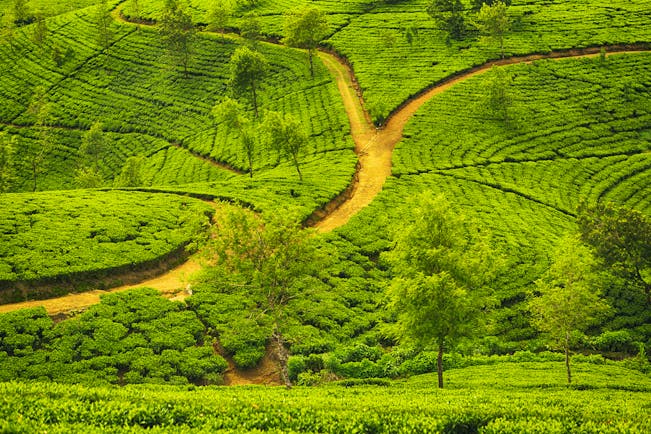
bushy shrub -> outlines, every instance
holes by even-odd
[[[637,349],[632,336],[628,330],[618,330],[616,331],[607,331],[594,338],[593,343],[596,349],[603,352],[617,352],[634,353]]]

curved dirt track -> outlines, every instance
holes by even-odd
[[[600,56],[601,47],[587,49],[552,52],[547,54],[515,57],[490,62],[447,79],[427,89],[401,106],[391,115],[383,128],[377,130],[370,121],[354,85],[354,75],[350,69],[342,60],[331,54],[320,52],[319,56],[336,80],[351,127],[351,131],[359,161],[353,187],[348,197],[313,226],[322,232],[328,232],[344,225],[373,200],[382,189],[385,181],[391,174],[391,160],[394,147],[401,140],[404,127],[409,120],[424,103],[459,82],[488,71],[492,66],[520,63],[526,63],[542,59],[579,58]],[[49,314],[53,316],[81,310],[99,302],[100,295],[109,292],[116,292],[141,287],[151,287],[159,290],[170,299],[183,300],[187,295],[184,289],[191,274],[202,268],[196,260],[191,259],[155,278],[145,280],[137,284],[126,285],[106,291],[101,290],[71,294],[56,298],[0,305],[0,313],[31,307],[44,306]],[[630,53],[644,51],[645,47],[628,47],[613,46],[604,48],[611,53]]]
[[[515,57],[488,62],[482,65],[457,74],[428,88],[399,107],[389,118],[384,127],[378,129],[372,124],[359,95],[356,86],[353,72],[341,59],[329,53],[319,52],[319,57],[336,80],[351,127],[351,134],[355,144],[355,151],[359,160],[352,188],[347,190],[347,197],[334,199],[340,204],[327,213],[313,225],[321,232],[328,232],[344,225],[356,214],[369,204],[381,191],[385,181],[391,174],[391,160],[394,147],[401,140],[404,127],[411,117],[425,102],[459,82],[485,72],[495,65],[501,65],[530,62],[541,59],[578,58],[598,56],[603,48],[610,53],[638,52],[646,50],[647,46],[607,46],[582,49],[552,52],[544,54]],[[188,276],[202,268],[196,260],[191,259],[155,278],[145,280],[137,284],[126,285],[106,291],[93,291],[44,300],[30,301],[12,304],[0,305],[0,313],[29,307],[44,306],[50,315],[58,315],[81,310],[99,302],[99,296],[108,292],[115,292],[141,287],[151,287],[159,290],[169,298],[182,300],[188,295],[183,289],[187,284]],[[137,25],[124,19],[120,12],[121,4],[112,11],[113,18],[128,25]],[[147,26],[153,25],[144,23],[138,25]]]
[[[322,60],[335,77],[348,115],[359,161],[355,184],[349,197],[314,225],[319,231],[328,232],[346,224],[352,216],[356,214],[369,204],[382,189],[385,181],[391,174],[391,162],[393,150],[402,137],[404,127],[421,106],[435,96],[462,81],[486,72],[494,66],[522,63],[530,63],[536,60],[547,59],[583,58],[600,56],[603,48],[609,53],[631,53],[645,51],[647,47],[613,46],[606,46],[553,52],[541,54],[513,57],[489,62],[450,77],[426,89],[400,106],[397,110],[393,112],[384,126],[376,130],[371,123],[353,86],[353,72],[345,63],[331,54],[319,53]]]

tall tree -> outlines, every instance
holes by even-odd
[[[277,112],[266,112],[263,127],[268,142],[271,148],[276,150],[280,155],[284,154],[290,159],[296,170],[301,183],[303,179],[300,167],[301,163],[300,158],[305,151],[308,141],[308,137],[299,121],[289,114],[284,114]]]
[[[15,31],[16,25],[12,13],[9,11],[5,11],[5,13],[2,17],[2,19],[0,22],[0,41],[9,45],[13,52],[14,49]]]
[[[97,120],[83,136],[80,148],[80,152],[83,157],[89,159],[96,171],[99,171],[99,164],[103,155],[106,151],[107,145],[107,141],[102,129],[102,123]]]
[[[465,34],[466,30],[464,11],[464,6],[460,0],[433,0],[427,8],[427,12],[435,21],[440,29],[446,31],[448,35],[447,42],[451,39],[461,40]]]
[[[247,12],[242,18],[240,26],[240,34],[248,41],[250,46],[255,49],[256,43],[261,37],[261,24],[260,20],[258,16],[255,12]]]
[[[28,6],[27,5],[27,0],[14,0],[12,6],[12,14],[14,21],[16,25],[20,26],[31,23],[34,18],[31,14]]]
[[[492,4],[493,5],[483,4],[476,17],[475,25],[483,35],[484,35],[499,42],[501,57],[505,58],[504,45],[504,35],[510,28],[510,20],[507,14],[507,5],[501,1],[497,1]]]
[[[229,82],[235,92],[241,92],[247,90],[251,91],[252,102],[256,118],[258,115],[257,92],[259,87],[259,83],[267,72],[268,66],[267,61],[262,54],[254,51],[247,47],[238,47],[234,52],[230,59],[230,78]]]
[[[287,387],[291,387],[287,366],[289,354],[284,336],[290,313],[287,309],[288,303],[295,298],[301,281],[318,272],[325,258],[320,255],[311,231],[302,229],[299,223],[288,213],[284,212],[258,216],[250,211],[229,206],[217,219],[215,229],[206,249],[218,272],[211,275],[220,277],[219,287],[232,285],[234,291],[244,287],[247,294],[256,300],[257,311],[252,313],[266,318],[271,324],[272,333],[271,337],[279,365],[282,380]]]
[[[127,158],[118,177],[117,176],[113,184],[117,187],[137,187],[144,184],[143,173],[144,157],[140,156],[132,156]]]
[[[591,207],[584,203],[578,209],[578,221],[581,237],[585,242],[594,248],[596,254],[612,272],[631,282],[633,287],[644,292],[647,299],[647,305],[651,305],[651,218],[641,212],[622,206],[618,206],[612,203],[601,203]]]
[[[110,9],[107,4],[106,0],[102,0],[97,6],[95,14],[95,24],[97,28],[97,43],[105,50],[107,55],[112,42],[114,35],[111,29],[112,18],[110,14]]]
[[[175,0],[167,0],[160,23],[160,33],[170,55],[176,64],[183,66],[185,76],[188,77],[188,67],[192,57],[193,51],[193,43],[196,36],[196,31],[189,12]]]
[[[0,193],[6,192],[10,190],[16,177],[16,169],[14,156],[17,145],[17,136],[11,136],[11,138],[7,132],[0,131]]]
[[[242,105],[236,101],[230,98],[226,98],[212,108],[212,113],[215,121],[222,122],[229,127],[238,131],[239,137],[247,158],[249,168],[249,172],[251,179],[253,176],[253,164],[257,140],[257,135],[252,122],[245,114]]]
[[[488,238],[475,227],[457,210],[453,208],[443,195],[433,196],[430,191],[417,196],[413,209],[414,222],[398,232],[394,249],[387,254],[395,276],[389,290],[390,306],[397,314],[399,331],[403,340],[412,341],[421,346],[433,345],[438,349],[437,366],[439,388],[444,387],[442,362],[444,351],[452,348],[460,338],[470,336],[478,331],[482,312],[491,306],[491,292],[489,285],[499,267],[500,261],[489,246]]]
[[[33,191],[37,191],[37,178],[44,170],[47,158],[52,148],[52,144],[49,132],[49,124],[51,108],[51,104],[48,100],[45,88],[41,86],[35,88],[27,111],[34,117],[34,126],[37,132],[36,149],[32,154],[30,160],[30,165],[32,173],[33,185]]]
[[[232,11],[229,5],[223,0],[216,0],[213,4],[208,16],[208,31],[218,31],[223,34],[230,18]]]
[[[325,13],[316,7],[304,7],[286,15],[285,22],[285,34],[284,43],[292,47],[305,48],[308,52],[311,76],[314,77],[313,56],[313,52],[329,33],[329,27]]]
[[[43,14],[39,12],[35,16],[35,21],[33,29],[32,38],[34,43],[41,47],[45,41],[48,35],[49,31],[46,20]]]
[[[512,102],[510,87],[512,78],[503,67],[493,66],[487,78],[487,82],[485,88],[487,92],[486,97],[486,106],[490,114],[496,119],[501,120],[505,123],[509,121],[509,112]]]
[[[483,7],[481,6],[485,5],[491,6],[498,2],[502,1],[506,6],[510,6],[512,1],[513,0],[473,0],[472,5],[473,3],[473,9],[474,11],[478,11]]]
[[[533,323],[539,330],[548,333],[553,343],[562,348],[565,354],[565,360],[568,384],[572,381],[570,361],[570,352],[575,332],[583,332],[608,312],[609,307],[593,289],[596,282],[594,271],[595,263],[590,251],[575,236],[567,236],[560,241],[554,254],[552,264],[544,277],[536,282],[536,288],[540,295],[530,300],[529,306],[533,319]]]
[[[77,186],[81,188],[97,188],[101,187],[105,184],[104,179],[100,172],[95,168],[90,166],[88,167],[81,167],[75,170],[75,175],[74,180]]]

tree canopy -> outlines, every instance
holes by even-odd
[[[281,371],[281,376],[287,387],[291,386],[287,368],[288,354],[283,334],[288,320],[287,304],[295,297],[299,282],[319,270],[325,259],[320,255],[311,231],[302,229],[296,218],[288,212],[258,215],[238,207],[227,207],[216,217],[217,223],[206,251],[215,268],[206,274],[203,279],[217,279],[220,286],[232,285],[234,289],[245,288],[247,293],[256,299],[258,308],[257,314],[268,318],[272,326],[272,337]]]
[[[399,331],[403,340],[412,341],[419,345],[434,345],[438,350],[437,362],[439,387],[443,387],[442,357],[444,350],[453,346],[461,338],[477,333],[480,316],[491,304],[491,291],[488,285],[499,266],[499,260],[490,247],[486,236],[449,203],[443,195],[434,196],[430,191],[417,196],[413,210],[414,222],[401,230],[397,237],[395,247],[387,256],[396,275],[389,290],[390,306],[397,313]]]
[[[187,77],[189,64],[192,57],[192,44],[196,36],[196,30],[192,21],[191,15],[175,0],[167,0],[160,24],[160,33],[171,57],[173,58],[175,62],[183,66],[185,76]]]
[[[316,7],[305,7],[287,14],[285,21],[285,36],[284,41],[288,46],[302,48],[307,50],[309,59],[311,76],[314,77],[313,56],[313,52],[327,35],[329,31],[329,27],[325,13]]]
[[[448,33],[448,41],[451,39],[462,39],[466,32],[466,26],[464,12],[465,9],[463,3],[459,0],[432,0],[427,8],[427,12],[435,21],[440,29]]]
[[[572,381],[569,352],[574,340],[574,332],[583,332],[590,326],[597,322],[609,309],[608,305],[601,299],[595,290],[596,282],[594,271],[595,263],[590,251],[575,236],[565,236],[559,243],[553,255],[552,264],[545,275],[536,282],[536,288],[540,295],[530,300],[529,307],[533,316],[533,324],[540,330],[548,334],[552,342],[564,350],[565,356],[568,384]]]
[[[647,304],[651,304],[651,218],[636,210],[611,203],[602,203],[592,206],[582,203],[579,208],[577,220],[582,240],[594,248],[596,254],[612,272],[625,278],[638,290],[644,291],[647,298]]]
[[[504,35],[510,28],[510,21],[507,12],[507,5],[501,1],[495,1],[491,5],[484,3],[476,16],[475,25],[483,35],[498,41],[500,49],[501,57],[505,58],[504,43]]]
[[[268,68],[268,62],[262,54],[242,45],[235,50],[230,59],[230,84],[236,93],[244,91],[248,89],[251,91],[251,95],[255,116],[258,117],[257,91],[259,87],[259,83],[266,73]]]

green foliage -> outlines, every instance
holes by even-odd
[[[277,357],[285,384],[291,385],[287,372],[287,354],[284,335],[291,317],[288,305],[300,290],[300,284],[315,273],[324,260],[318,253],[310,231],[302,229],[290,214],[264,215],[262,219],[250,212],[237,208],[228,207],[224,213],[219,216],[218,223],[206,248],[206,253],[213,261],[216,269],[199,278],[217,290],[224,286],[227,292],[233,292],[240,288],[244,288],[256,305],[252,314],[270,324]],[[244,352],[245,356],[240,356],[236,361],[247,365],[257,358],[255,352],[253,358],[248,352]],[[228,276],[228,279],[214,278],[220,276]]]
[[[160,24],[160,35],[168,51],[170,56],[176,64],[183,66],[184,73],[187,78],[188,74],[188,67],[193,54],[193,43],[196,36],[196,31],[190,15],[177,0],[166,0],[165,5],[165,10],[162,16]]]
[[[14,154],[15,156],[17,141],[17,136],[11,136],[4,131],[0,131],[0,193],[4,193],[10,190],[16,178],[16,164]]]
[[[547,333],[555,345],[564,349],[566,356],[568,383],[572,382],[569,361],[569,351],[573,343],[574,333],[586,331],[588,327],[600,321],[602,317],[608,312],[609,306],[602,300],[594,289],[596,281],[594,273],[594,260],[589,250],[574,237],[568,236],[560,240],[558,247],[554,253],[551,267],[543,278],[536,282],[540,296],[532,299],[530,305],[534,323],[537,328]]]
[[[303,182],[303,176],[300,169],[301,163],[300,158],[306,151],[308,138],[301,124],[292,115],[275,112],[266,112],[264,118],[264,122],[261,127],[270,148],[277,152],[279,161],[282,154],[290,159],[299,177],[299,181]]]
[[[97,9],[95,19],[95,23],[97,27],[97,42],[103,49],[108,50],[113,40],[114,36],[113,32],[110,27],[113,20],[110,14],[110,10],[107,4],[106,0],[102,0],[97,6]]]
[[[231,9],[230,5],[224,0],[215,1],[212,7],[209,12],[208,19],[209,24],[207,30],[212,31],[218,31],[224,33],[226,26],[228,25],[229,19],[233,11]]]
[[[313,58],[313,52],[329,33],[329,27],[326,16],[323,11],[315,7],[306,7],[291,12],[287,15],[285,25],[285,34],[284,43],[292,47],[307,49],[309,58],[311,76],[314,77]]]
[[[137,187],[144,184],[143,173],[144,157],[138,156],[133,156],[128,158],[127,158],[119,176],[115,179],[114,183],[116,187]]]
[[[230,79],[229,83],[237,94],[249,90],[251,91],[251,98],[256,118],[258,115],[258,106],[257,97],[258,85],[267,71],[268,67],[267,61],[263,55],[246,47],[238,47],[233,53],[230,59]]]
[[[448,33],[448,40],[453,39],[459,40],[465,36],[466,31],[465,16],[464,12],[465,8],[461,0],[433,0],[427,8],[427,13],[436,21],[438,28]]]
[[[647,297],[647,304],[651,304],[651,218],[639,211],[623,206],[618,206],[612,203],[601,203],[591,207],[583,202],[579,208],[578,223],[582,239],[595,249],[596,255],[603,261],[605,265],[615,273],[623,276],[644,291]]]
[[[441,359],[445,347],[451,348],[460,338],[477,332],[477,321],[487,307],[490,294],[486,287],[496,270],[496,261],[484,235],[477,229],[466,223],[462,214],[452,208],[443,195],[434,196],[430,193],[422,193],[413,204],[414,222],[398,234],[395,248],[386,255],[394,268],[396,275],[389,290],[390,307],[398,313],[398,326],[403,337],[420,345],[435,345],[439,351],[439,387],[443,387]]]
[[[0,388],[4,404],[0,410],[0,427],[5,430],[87,432],[126,431],[177,432],[233,431],[346,433],[355,431],[380,433],[465,432],[567,432],[579,430],[586,433],[645,433],[651,428],[644,403],[649,399],[649,380],[645,376],[623,369],[607,369],[594,365],[580,365],[582,381],[576,388],[568,390],[557,376],[555,364],[524,363],[456,370],[450,373],[450,387],[447,391],[434,389],[435,379],[430,376],[415,377],[405,382],[391,383],[381,380],[352,381],[321,387],[298,387],[290,392],[279,388],[257,387],[190,390],[186,387],[130,386],[124,389],[47,383],[1,383]]]
[[[100,276],[132,270],[183,251],[183,247],[191,241],[195,233],[214,211],[210,206],[194,199],[184,198],[179,196],[130,192],[71,192],[28,194],[8,194],[0,196],[0,278],[5,286],[10,282],[21,281],[57,280],[73,282],[85,276]],[[186,215],[200,215],[200,221],[184,220]]]
[[[96,121],[91,127],[83,136],[81,145],[79,150],[83,158],[88,160],[87,163],[92,163],[95,169],[98,170],[100,162],[107,147],[107,141],[103,134],[101,122]]]
[[[37,46],[42,47],[49,33],[49,29],[45,18],[42,13],[37,13],[34,18],[35,23],[33,27],[32,38],[33,41]]]
[[[66,383],[91,382],[121,384],[149,382],[153,383],[206,384],[220,380],[219,376],[227,367],[226,361],[214,353],[212,346],[204,340],[205,328],[193,312],[185,309],[182,304],[166,300],[154,289],[141,289],[132,291],[104,295],[100,304],[91,307],[77,318],[65,320],[54,325],[43,308],[18,311],[0,315],[0,354],[6,355],[0,359],[0,377],[3,381],[20,379],[44,379]]]
[[[501,57],[505,58],[504,45],[504,34],[510,30],[511,23],[507,14],[507,4],[499,0],[491,4],[483,3],[476,17],[475,25],[482,34],[498,41],[500,49]]]

